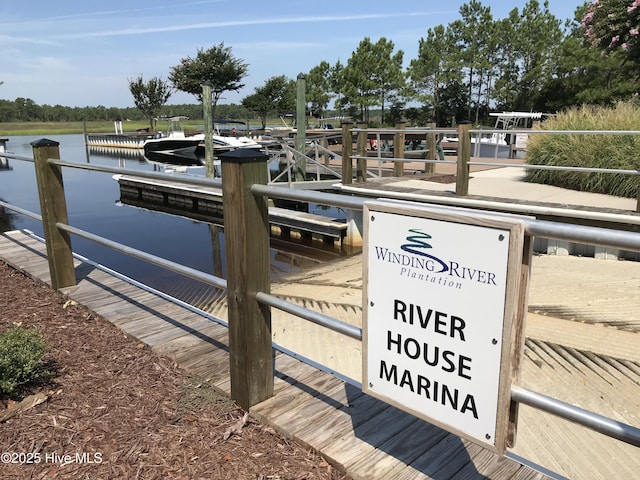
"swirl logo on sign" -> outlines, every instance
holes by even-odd
[[[446,263],[437,257],[436,257],[425,252],[424,250],[433,248],[429,243],[424,240],[432,239],[431,235],[425,233],[418,229],[409,229],[409,232],[415,234],[407,236],[406,239],[409,243],[401,244],[401,249],[406,252],[428,258],[436,262],[442,268],[439,270],[433,273],[446,273],[449,269]]]

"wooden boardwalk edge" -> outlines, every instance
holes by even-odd
[[[333,376],[283,354],[277,354],[275,366],[275,396],[249,410],[254,418],[314,450],[355,479],[414,479],[462,477],[466,478],[519,479],[537,479],[550,478],[546,474],[507,457],[501,457],[373,398]],[[78,285],[65,290],[65,295],[112,323],[126,333],[149,346],[157,354],[170,357],[189,373],[209,381],[219,392],[230,395],[228,340],[226,328],[179,305],[116,277],[90,264],[75,260]],[[0,259],[33,279],[50,285],[45,245],[34,236],[20,231],[0,233]]]

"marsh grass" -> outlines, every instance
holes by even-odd
[[[83,134],[83,122],[79,121],[77,122],[4,122],[0,123],[0,136],[15,136],[38,135],[46,136],[68,134]],[[87,133],[115,133],[114,123],[111,121],[87,121]],[[150,124],[146,121],[128,121],[122,123],[123,132],[134,132],[138,129],[148,128]],[[203,121],[195,119],[182,122],[185,129],[195,129],[202,127]],[[162,130],[167,126],[161,121],[157,125],[157,129]]]
[[[45,136],[68,134],[83,134],[83,121],[73,121],[71,122],[0,122],[0,137],[13,136]],[[87,121],[87,133],[93,134],[115,133],[114,121]],[[149,121],[123,121],[122,126],[124,133],[132,133],[139,129],[149,128]],[[183,120],[182,125],[184,129],[194,131],[203,129],[204,121],[201,119]],[[157,130],[166,130],[166,122],[159,120],[156,126]],[[260,129],[262,125],[258,122],[251,122],[250,129]],[[276,119],[267,123],[277,125],[280,121]]]
[[[527,163],[535,165],[545,165],[634,170],[640,170],[640,135],[623,135],[565,134],[537,135],[530,136],[527,147]],[[635,103],[620,103],[612,108],[585,106],[565,111],[545,121],[541,128],[545,130],[637,130],[640,126],[640,109]],[[640,176],[615,173],[595,173],[542,170],[527,170],[526,181],[547,184],[580,191],[607,194],[624,197],[635,198],[640,184]]]

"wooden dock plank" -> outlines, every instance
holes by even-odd
[[[305,438],[314,437],[314,441],[319,441],[319,422],[325,427],[331,424],[331,437],[334,438],[341,433],[338,426],[341,415],[337,413],[343,411],[345,400],[341,401],[340,397],[346,398],[345,385],[341,382],[332,386],[321,385],[317,390],[323,396],[323,401],[305,401],[295,404],[295,410],[291,409],[278,415],[278,421],[283,424],[287,424],[287,430],[293,436],[297,438]],[[314,392],[310,394],[317,396]]]
[[[342,434],[334,440],[326,444],[322,449],[326,454],[336,458],[340,458],[341,465],[346,469],[355,470],[354,466],[360,463],[362,459],[369,458],[375,449],[395,434],[413,424],[417,419],[406,414],[399,415],[396,409],[370,396],[366,395],[349,410],[345,416],[346,426],[351,419],[351,428],[344,429]]]
[[[419,479],[426,478],[423,471],[411,463],[422,458],[427,452],[450,434],[421,420],[417,419],[406,428],[398,432],[381,444],[369,455],[360,459],[350,470],[359,471],[366,471],[377,477],[392,480],[405,479]],[[390,461],[393,457],[394,461]]]
[[[316,374],[307,378],[304,384],[298,384],[289,389],[281,395],[279,399],[275,396],[268,399],[253,407],[251,411],[262,418],[277,418],[279,423],[283,424],[290,420],[290,415],[298,415],[299,409],[316,393],[322,392],[324,401],[333,401],[325,392],[329,389],[341,388],[343,384],[340,380],[329,375],[320,375]],[[338,406],[338,401],[333,404]],[[318,403],[323,404],[320,400]]]
[[[471,461],[464,467],[456,473],[456,478],[465,479],[475,479],[481,476],[489,478],[509,478],[519,470],[520,464],[505,457],[499,457],[484,449],[475,445],[470,445],[468,451],[471,457]],[[418,469],[420,465],[415,464]]]
[[[424,452],[420,459],[419,465],[424,466],[422,473],[428,477],[439,478],[452,478],[456,472],[460,470],[470,462],[470,458],[467,449],[469,443],[452,434],[446,434],[443,438],[429,449]]]
[[[157,351],[169,355],[178,348],[190,348],[187,346],[179,347],[176,342],[183,338],[185,342],[192,342],[192,346],[198,341],[203,341],[207,337],[216,337],[217,331],[225,328],[216,324],[209,319],[196,317],[184,323],[184,327],[176,329],[172,332],[169,331],[155,334],[143,335],[140,339]],[[226,346],[226,342],[220,342],[220,347]]]
[[[164,306],[159,304],[158,308],[141,309],[134,315],[129,316],[129,319],[119,323],[119,327],[134,334],[140,338],[149,336],[172,327],[177,327],[181,329],[187,328],[191,325],[201,321],[202,317],[192,312],[183,309],[176,305]]]

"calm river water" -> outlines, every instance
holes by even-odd
[[[119,186],[111,174],[64,167],[63,175],[70,225],[207,273],[215,272],[211,238],[208,224],[121,204]],[[209,288],[194,281],[130,257],[76,236],[72,236],[72,249],[77,253],[159,290],[182,297],[181,292],[188,291],[190,296],[196,291]],[[0,170],[0,199],[29,211],[40,213],[33,163],[9,159],[10,170]],[[54,135],[45,137],[60,142],[60,156],[63,161],[124,167],[135,170],[162,171],[163,167],[148,162],[142,157],[91,152],[88,159],[82,135]],[[271,246],[272,278],[276,279],[283,274],[301,269],[338,253],[334,252],[311,252],[295,246],[278,248]],[[8,225],[0,222],[4,230],[27,229],[42,237],[43,233],[41,223],[18,214],[11,214]],[[7,150],[11,153],[33,158],[31,143],[43,137],[8,137]],[[204,175],[204,167],[195,167],[188,172]],[[221,232],[221,255],[224,260],[224,238]],[[224,275],[224,263],[221,267]]]

